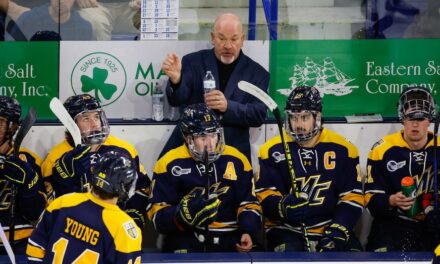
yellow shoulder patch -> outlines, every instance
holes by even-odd
[[[34,152],[26,148],[22,147],[20,147],[20,151],[22,152],[26,152],[27,153],[35,159],[35,161],[36,165],[41,166],[42,162],[42,159]]]
[[[384,155],[390,148],[395,147],[405,147],[409,148],[408,144],[405,142],[402,136],[402,130],[397,132],[386,136],[378,142],[375,143],[373,147],[368,156],[368,159],[373,160],[382,160]]]
[[[169,151],[156,162],[154,170],[154,173],[158,174],[165,173],[168,164],[178,158],[182,158],[182,159],[191,157],[191,156],[188,149],[185,144],[181,146],[176,148]]]
[[[274,145],[282,143],[281,142],[281,138],[279,135],[272,138],[267,141],[260,147],[258,156],[259,156],[260,159],[268,159],[269,157],[269,151]]]
[[[103,144],[104,145],[111,146],[115,146],[123,148],[127,150],[130,154],[132,158],[134,158],[138,156],[138,154],[136,148],[128,142],[118,138],[110,134]]]
[[[41,164],[42,174],[43,177],[47,177],[52,175],[52,168],[53,168],[56,161],[65,153],[73,149],[73,147],[66,141],[68,140],[63,140],[63,141],[51,149],[49,153],[45,159]]]
[[[222,155],[229,155],[237,158],[242,161],[244,169],[244,171],[248,171],[252,170],[252,167],[249,161],[245,155],[243,154],[237,149],[231,146],[227,145],[225,145],[225,147],[224,151]]]
[[[141,250],[142,234],[140,230],[134,222],[126,213],[121,210],[111,210],[106,208],[102,212],[102,218],[104,223],[114,240],[116,250],[123,253],[129,253],[139,251]]]
[[[86,201],[89,199],[87,195],[87,193],[70,193],[59,197],[52,202],[50,204],[47,208],[47,211],[52,212],[55,210],[59,210],[60,209],[69,207],[73,207]]]
[[[321,135],[319,139],[320,142],[330,142],[338,144],[345,147],[348,150],[348,154],[350,158],[357,158],[359,155],[357,147],[341,135],[333,131],[323,128]]]

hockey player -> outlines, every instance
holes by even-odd
[[[9,224],[13,222],[15,228],[14,237],[14,248],[16,254],[24,254],[26,246],[26,241],[33,229],[32,223],[36,222],[39,216],[46,206],[46,195],[45,195],[40,166],[42,161],[36,154],[20,146],[18,157],[13,154],[13,138],[20,124],[21,108],[19,103],[16,99],[5,96],[0,96],[0,182],[1,188],[0,201],[0,221],[5,229],[7,235],[9,235]],[[11,221],[11,211],[12,198],[15,199],[14,219]],[[18,189],[15,198],[11,197],[12,185]],[[5,254],[5,250],[2,243],[0,249],[0,254]]]
[[[92,166],[91,171],[92,180],[90,193],[72,193],[59,197],[49,205],[29,240],[26,252],[31,263],[119,263],[141,264],[140,260],[142,233],[131,218],[116,205],[118,201],[128,198],[128,194],[136,178],[136,163],[129,157],[117,152],[110,151],[102,154]]]
[[[204,104],[194,104],[184,109],[180,124],[180,128],[185,140],[184,145],[169,151],[156,163],[153,176],[152,191],[148,212],[148,216],[157,231],[165,235],[162,251],[167,252],[184,253],[208,251],[212,252],[227,251],[249,252],[255,244],[255,237],[261,225],[261,209],[254,193],[253,175],[251,165],[245,156],[236,149],[224,144],[223,130],[214,112]]]
[[[142,164],[140,164],[137,150],[129,143],[115,137],[110,134],[110,130],[105,113],[96,99],[88,94],[82,94],[69,97],[63,104],[80,129],[82,138],[82,146],[74,146],[72,136],[66,131],[66,139],[52,149],[43,163],[42,168],[43,176],[46,181],[49,189],[53,188],[57,197],[67,193],[76,192],[87,191],[87,187],[90,180],[90,168],[103,153],[110,151],[117,151],[131,157],[134,161],[137,172],[136,193],[127,201],[126,205],[119,204],[134,219],[141,229],[145,226],[145,217],[150,181]]]
[[[318,90],[313,87],[300,86],[295,88],[288,97],[285,109],[285,137],[291,154],[297,189],[293,189],[292,177],[289,173],[285,152],[279,135],[267,141],[259,150],[259,177],[256,183],[256,192],[266,218],[265,224],[268,250],[280,252],[289,251],[304,251],[306,247],[301,225],[305,225],[312,250],[316,247],[316,251],[361,251],[362,247],[352,230],[363,210],[364,201],[361,182],[358,153],[357,148],[341,136],[321,126],[322,101]],[[296,191],[299,193],[299,197],[294,196]]]
[[[386,136],[375,143],[368,157],[366,187],[365,193],[369,211],[374,218],[367,244],[367,250],[380,252],[397,251],[432,251],[436,244],[434,240],[434,230],[429,231],[431,225],[425,225],[426,214],[432,209],[433,167],[433,142],[434,136],[432,132],[428,131],[429,126],[435,115],[435,102],[428,89],[421,87],[410,87],[401,92],[398,103],[398,115],[403,125],[403,130]],[[401,181],[406,176],[412,177],[415,183],[415,198],[405,196],[402,192]],[[412,209],[410,214],[408,210],[414,206],[417,207]]]

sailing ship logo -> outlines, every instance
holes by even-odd
[[[359,87],[358,85],[350,85],[348,84],[355,80],[337,68],[330,57],[325,58],[322,65],[314,62],[310,57],[306,57],[303,67],[299,64],[294,64],[293,75],[289,79],[291,82],[291,88],[283,89],[279,89],[278,92],[284,95],[288,96],[293,89],[298,86],[315,86],[319,91],[322,98],[326,94],[330,95],[341,96],[349,94],[355,89]]]

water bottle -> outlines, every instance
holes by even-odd
[[[209,93],[211,91],[216,89],[216,86],[214,76],[213,76],[211,71],[207,71],[205,76],[203,80],[204,92],[205,93]]]
[[[401,183],[402,193],[407,197],[413,198],[414,202],[411,208],[405,211],[405,212],[408,217],[412,217],[416,215],[419,211],[419,205],[417,199],[416,188],[414,180],[411,176],[407,176],[403,178],[402,177]]]
[[[163,102],[164,98],[164,94],[159,83],[156,83],[156,87],[154,91],[153,90],[152,101],[152,119],[155,121],[162,121],[164,117],[164,104]]]

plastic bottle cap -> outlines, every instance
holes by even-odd
[[[403,186],[410,186],[414,185],[414,180],[411,176],[407,176],[403,178],[402,177],[401,184]]]

